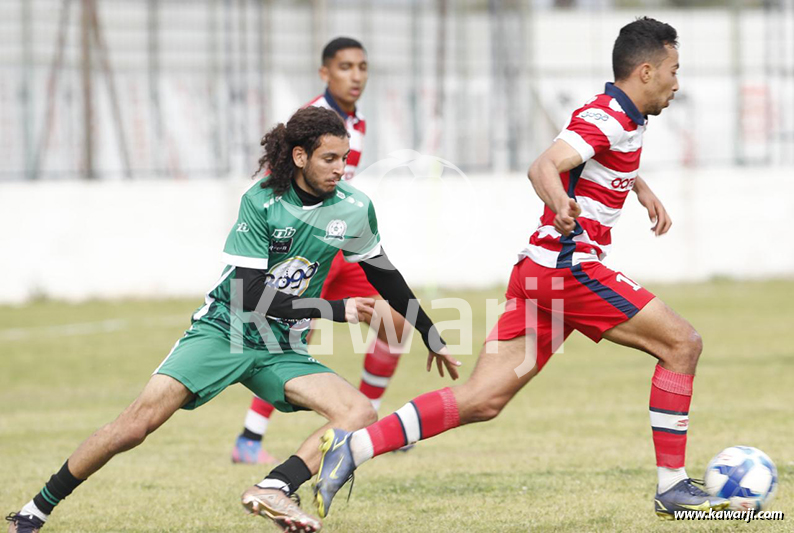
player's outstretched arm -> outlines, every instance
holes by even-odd
[[[241,280],[243,285],[243,291],[242,306],[245,311],[256,312],[278,318],[300,319],[311,318],[328,318],[337,322],[346,322],[357,323],[372,316],[375,300],[371,298],[350,298],[339,300],[326,300],[319,298],[304,298],[278,290],[265,284],[267,272],[263,270],[236,267],[235,278]],[[323,315],[323,310],[331,308],[331,316]]]
[[[439,373],[443,378],[445,366],[453,380],[459,377],[458,368],[462,364],[450,354],[443,340],[429,317],[421,307],[417,305],[416,314],[410,313],[409,308],[410,303],[417,300],[401,274],[383,252],[379,255],[360,263],[368,280],[393,309],[402,315],[421,335],[424,343],[429,350],[427,370],[430,371],[432,360],[436,360]]]
[[[582,163],[582,157],[573,147],[559,138],[543,153],[533,162],[529,169],[528,176],[537,194],[552,211],[556,214],[554,222],[555,229],[563,235],[568,235],[576,228],[575,219],[582,212],[575,200],[569,197],[563,187],[560,178],[560,173],[566,172],[576,167]]]
[[[632,190],[637,194],[638,201],[647,209],[650,220],[654,224],[651,229],[657,237],[663,235],[670,229],[672,222],[671,218],[661,202],[648,185],[641,177],[637,176]]]

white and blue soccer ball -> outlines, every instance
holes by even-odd
[[[770,458],[763,452],[753,447],[741,446],[733,446],[725,449],[715,456],[708,465],[704,477],[706,490],[710,495],[729,499],[731,510],[748,510],[753,509],[759,511],[767,507],[773,499],[778,485],[778,476],[776,467]]]

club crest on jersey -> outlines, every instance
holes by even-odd
[[[289,294],[299,296],[308,288],[311,279],[317,272],[320,266],[318,262],[311,262],[305,258],[297,256],[287,259],[273,266],[266,275],[265,284],[276,289]]]
[[[293,237],[296,232],[295,228],[289,227],[282,229],[275,229],[272,235],[274,239],[287,239]]]
[[[325,239],[334,239],[343,240],[346,232],[347,226],[346,222],[342,220],[337,219],[330,221],[326,228],[326,232]]]

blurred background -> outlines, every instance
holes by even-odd
[[[333,0],[0,0],[0,279],[0,302],[21,302],[40,296],[76,299],[95,297],[196,295],[206,289],[220,270],[219,255],[236,213],[238,199],[256,169],[261,135],[325,89],[317,73],[324,44],[340,34],[360,39],[368,51],[371,79],[358,105],[368,121],[358,186],[375,198],[388,251],[416,285],[482,287],[504,284],[513,260],[535,228],[541,207],[524,176],[533,159],[548,146],[572,112],[611,81],[611,49],[620,27],[645,14],[677,28],[681,52],[680,90],[669,109],[649,122],[641,171],[671,212],[675,225],[669,237],[650,239],[648,218],[632,199],[615,234],[615,264],[640,280],[681,281],[725,277],[794,276],[794,250],[788,236],[794,215],[794,0],[491,0],[487,1]],[[367,166],[406,148],[424,156],[385,176],[367,175]],[[163,279],[163,268],[186,273],[177,279]]]

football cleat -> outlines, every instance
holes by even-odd
[[[726,509],[729,505],[729,501],[723,498],[711,496],[696,485],[703,485],[702,481],[689,478],[679,482],[667,491],[655,495],[654,505],[656,514],[662,519],[669,520],[675,520],[675,511],[703,511],[708,512],[711,508],[716,511]]]
[[[253,440],[240,435],[237,439],[232,454],[232,462],[246,464],[275,464],[278,462],[276,458],[267,452],[262,446],[261,441]]]
[[[6,518],[9,523],[8,533],[38,533],[45,523],[37,517],[32,515],[22,515],[18,513],[10,513]]]
[[[306,513],[299,507],[298,503],[285,494],[281,489],[264,489],[255,485],[244,492],[241,498],[242,505],[249,513],[258,515],[271,520],[285,532],[304,533],[312,533],[319,532],[322,527],[321,521]]]
[[[352,432],[336,429],[329,429],[322,435],[320,449],[322,456],[317,481],[314,487],[315,502],[319,516],[324,519],[327,515],[332,501],[335,495],[348,480],[352,478],[355,467],[349,442]]]

